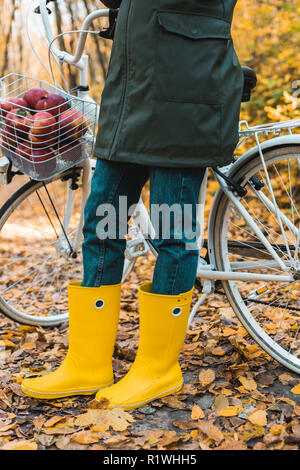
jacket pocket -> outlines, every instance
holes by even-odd
[[[224,83],[232,57],[230,24],[221,18],[180,12],[159,11],[157,15],[158,24],[155,69],[154,74],[154,98],[158,100],[210,104],[222,104]]]

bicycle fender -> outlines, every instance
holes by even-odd
[[[265,141],[260,144],[260,147],[263,152],[275,149],[278,147],[294,145],[300,145],[300,135],[294,134],[291,135],[287,135],[273,138]],[[227,176],[231,176],[237,172],[240,168],[240,167],[244,165],[245,161],[258,155],[259,155],[259,146],[257,145],[252,148],[248,151],[241,157],[231,166]]]

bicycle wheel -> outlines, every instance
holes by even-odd
[[[260,346],[277,361],[293,371],[300,373],[300,285],[299,281],[300,263],[300,192],[298,184],[300,176],[300,146],[282,147],[267,151],[264,155],[265,167],[259,155],[250,158],[241,165],[234,166],[230,176],[247,188],[248,194],[240,200],[287,268],[288,273],[295,273],[295,280],[291,282],[265,281],[254,280],[222,281],[223,286],[232,308],[247,331]],[[287,274],[273,258],[257,235],[223,192],[219,192],[213,226],[213,246],[216,265],[219,271],[249,272],[258,274],[279,275]],[[254,175],[265,185],[261,190],[255,189],[250,180]],[[273,209],[277,205],[278,211]],[[283,215],[279,218],[279,211]]]
[[[52,326],[57,325],[68,320],[68,310],[67,287],[69,281],[80,281],[82,277],[82,256],[81,249],[76,253],[72,251],[80,217],[81,199],[82,194],[81,185],[82,169],[70,170],[47,181],[30,181],[20,188],[3,206],[0,210],[0,311],[12,319],[21,323],[31,325]],[[134,265],[134,261],[125,259],[123,280],[128,276]],[[62,224],[66,216],[69,222],[63,226],[68,230],[63,231]],[[69,184],[73,186],[72,192],[68,191]],[[68,205],[68,214],[65,212]]]

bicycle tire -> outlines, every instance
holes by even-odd
[[[281,290],[276,294],[277,284],[267,284],[268,292],[265,291],[265,298],[260,309],[259,300],[252,302],[249,294],[245,296],[247,292],[245,284],[241,281],[222,281],[224,291],[234,312],[251,337],[274,359],[289,369],[300,374],[300,351],[298,345],[299,340],[292,339],[281,329],[283,321],[272,324],[270,318],[279,318],[279,311],[287,310],[289,315],[294,311],[295,316],[299,316],[298,305],[283,303],[288,301],[288,291],[281,285]],[[224,271],[230,269],[231,263],[238,258],[238,251],[234,255],[228,247],[230,239],[230,227],[235,227],[237,232],[242,233],[241,237],[246,236],[242,231],[246,230],[250,234],[249,227],[244,228],[242,221],[236,229],[235,216],[231,203],[223,191],[218,194],[218,202],[213,223],[213,251],[217,270]],[[286,176],[293,168],[298,175],[299,168],[300,146],[294,145],[274,148],[265,152],[264,158],[268,172],[272,172],[276,177],[272,182],[272,189],[278,191],[280,184],[284,183]],[[248,182],[253,175],[261,175],[263,166],[259,153],[244,161],[243,165],[238,165],[233,167],[229,176],[235,180],[240,182],[241,186],[250,188]],[[293,245],[288,243],[289,247],[282,251],[282,244],[278,244],[278,252],[283,259],[287,259],[288,251],[293,249]],[[283,160],[288,161],[288,170],[286,174],[282,171],[277,177],[278,168]],[[281,207],[285,197],[289,192],[283,190],[280,199]],[[254,215],[261,209],[255,208],[246,201]],[[258,223],[267,231],[264,225],[264,215],[262,220],[258,219]],[[295,318],[295,327],[292,325],[288,333],[299,326]],[[270,238],[275,238],[274,232],[266,232]],[[295,292],[299,290],[299,282],[295,281]],[[241,238],[240,245],[246,246],[245,240]],[[266,260],[263,272],[269,269]],[[293,217],[296,217],[297,208],[295,205]],[[262,248],[257,258],[262,258]],[[287,208],[281,209],[284,213],[288,213]],[[279,295],[276,301],[275,295]],[[293,194],[293,187],[290,192]],[[293,320],[289,318],[291,324]],[[287,185],[283,184],[284,189]]]

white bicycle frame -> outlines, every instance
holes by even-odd
[[[262,281],[291,282],[295,279],[290,272],[290,263],[285,263],[279,256],[242,204],[239,198],[219,175],[214,173],[220,185],[213,202],[208,223],[208,247],[210,264],[203,264],[203,260],[199,259],[197,275],[204,281],[203,295],[200,300],[201,304],[208,294],[212,292],[214,281],[219,280]],[[258,274],[249,272],[242,273],[241,270],[258,267],[259,262],[242,262],[232,263],[230,271],[218,271],[216,267],[213,244],[213,229],[218,199],[222,190],[236,209],[244,218],[271,256],[274,260],[268,262],[270,266],[279,266],[287,275]],[[244,140],[251,135],[255,137],[257,145],[236,162],[226,167],[226,175],[230,174],[234,165],[239,165],[253,154],[259,154],[266,173],[268,187],[271,196],[271,200],[261,191],[256,191],[257,195],[278,220],[287,251],[289,254],[289,247],[283,227],[283,223],[296,235],[298,247],[300,243],[300,231],[285,216],[278,208],[265,164],[263,155],[264,151],[273,146],[291,144],[300,144],[300,136],[292,134],[291,129],[300,126],[300,120],[290,121],[249,128],[247,122],[240,122],[246,125],[246,130],[240,130],[240,137]],[[61,51],[56,47],[49,19],[45,0],[40,0],[40,9],[44,26],[51,49],[61,62],[65,62],[76,67],[80,70],[80,85],[88,86],[88,56],[83,54],[89,27],[95,19],[109,16],[109,9],[98,10],[87,16],[83,23],[75,54],[71,55],[65,51]],[[146,235],[154,239],[155,233],[146,209],[141,198],[133,218],[135,223],[130,231],[136,235],[127,245],[126,253],[131,260],[149,251],[149,247],[145,240]],[[86,160],[83,166],[83,191],[80,221],[74,245],[74,251],[78,250],[80,245],[83,222],[83,210],[89,191],[89,184],[92,166],[96,163],[92,160]],[[206,198],[207,182],[207,171],[199,194],[199,203],[198,220],[200,227],[204,228],[204,206]],[[270,133],[278,134],[283,128],[289,130],[289,135],[270,139],[261,144],[257,136]],[[71,188],[69,191],[68,202],[63,225],[67,227],[73,210]],[[85,99],[90,99],[89,92],[78,90],[78,97]],[[203,228],[198,245],[202,246],[203,238]],[[65,244],[62,236],[57,243]],[[194,308],[191,314],[190,323],[195,312]],[[195,306],[199,307],[199,300]]]

